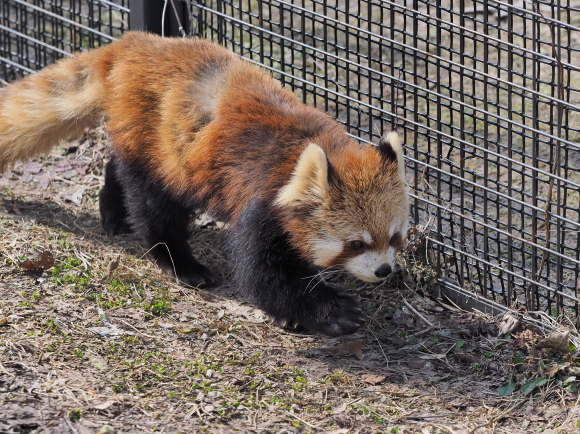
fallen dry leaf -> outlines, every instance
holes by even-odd
[[[506,313],[503,317],[498,327],[499,327],[498,336],[506,335],[512,332],[521,324],[520,320],[508,313]]]
[[[339,414],[345,412],[349,405],[351,405],[362,400],[364,398],[358,398],[349,402],[345,402],[339,405],[333,409],[332,414]]]
[[[521,349],[525,347],[526,345],[526,338],[525,340],[522,336],[518,337],[512,342],[512,346],[517,349]]]
[[[103,403],[95,405],[93,405],[93,408],[99,410],[104,410],[115,404],[115,401],[110,400]]]
[[[86,187],[82,186],[84,187],[79,188],[70,196],[70,200],[74,203],[78,205],[81,205],[82,199],[82,197],[86,189]]]
[[[108,277],[111,277],[113,271],[118,268],[120,260],[120,255],[118,255],[117,258],[109,262],[109,263],[107,267]]]
[[[536,344],[537,348],[549,348],[562,353],[569,353],[569,347],[568,342],[569,332],[568,331],[564,332],[554,332],[546,337],[539,340]]]
[[[354,354],[357,359],[362,360],[364,356],[363,357],[362,350],[362,342],[359,340],[354,340],[356,341],[347,342],[333,346],[334,347],[324,348],[328,351],[349,352]]]
[[[18,264],[23,269],[35,272],[39,272],[47,270],[53,267],[55,262],[54,257],[50,251],[44,250],[39,254],[37,259],[33,260],[26,260]]]
[[[434,354],[426,354],[418,356],[420,359],[429,360],[438,359],[438,360],[442,359],[446,357],[446,354],[436,354],[432,353]]]
[[[332,412],[332,414],[339,414],[344,412],[347,408],[349,404],[347,403],[343,403],[335,408]]]
[[[364,356],[362,352],[362,342],[359,340],[348,342],[342,343],[331,347],[313,348],[309,351],[315,350],[313,351],[330,352],[343,352],[347,353],[354,354],[357,359],[362,360]]]
[[[557,374],[560,369],[564,367],[556,363],[544,367],[543,371],[544,375],[548,377],[548,378],[552,378]]]
[[[362,376],[362,380],[366,383],[373,385],[379,384],[380,383],[384,381],[387,377],[387,375],[383,374],[366,374]]]
[[[422,360],[417,358],[413,358],[407,362],[408,366],[409,366],[414,369],[421,369],[425,367],[426,362]]]

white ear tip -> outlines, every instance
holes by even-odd
[[[398,154],[400,154],[402,150],[401,144],[401,140],[399,134],[393,131],[391,132],[390,132],[385,136],[384,141],[390,144],[391,148]]]
[[[300,198],[308,191],[316,191],[320,194],[327,189],[327,178],[328,170],[326,154],[320,146],[314,143],[309,143],[301,153],[295,168],[288,183],[280,190],[276,198],[275,203],[279,205],[289,205]]]
[[[304,155],[305,156],[309,156],[311,157],[315,155],[321,160],[326,160],[326,155],[324,151],[320,146],[313,142],[310,142],[307,147],[303,150],[300,158],[302,159]]]

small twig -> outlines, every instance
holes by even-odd
[[[472,429],[468,434],[473,434],[478,429],[486,427],[495,422],[498,421],[503,418],[509,414],[516,408],[522,404],[522,402],[518,402],[497,416],[494,417],[484,424],[478,426]]]
[[[313,429],[318,430],[320,429],[319,426],[314,425],[304,420],[292,413],[287,413],[288,415],[293,417],[299,421],[303,423]]]
[[[79,434],[78,432],[73,426],[69,420],[67,416],[65,416],[63,417],[65,421],[68,425],[73,433],[78,434]]]
[[[389,364],[389,360],[385,352],[384,351],[380,341],[376,335],[372,330],[369,330],[374,337],[377,342],[382,353],[384,357],[386,362],[386,363],[387,368]]]
[[[423,330],[407,335],[407,337],[418,337],[429,333],[436,328],[434,327],[436,326],[429,326],[429,327]]]
[[[257,387],[256,391],[255,400],[255,404],[258,405],[259,405],[259,392],[261,389],[261,387]]]
[[[153,339],[159,339],[157,336],[149,335],[143,333],[136,328],[132,325],[123,319],[117,318],[126,325],[131,328],[140,335],[146,337]]]
[[[456,416],[456,414],[452,413],[445,413],[447,414],[433,415],[418,415],[404,416],[408,419],[413,420],[420,420],[432,418],[436,418],[452,416]]]
[[[412,306],[406,299],[403,299],[403,301],[408,308],[418,317],[426,323],[432,328],[435,327],[433,323],[432,323],[414,308]]]
[[[3,365],[0,359],[0,370],[6,374],[10,376],[14,377],[15,375],[6,370],[6,369]]]

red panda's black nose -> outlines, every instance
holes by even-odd
[[[375,272],[376,277],[381,278],[383,278],[387,276],[391,273],[392,270],[390,265],[388,264],[384,264],[380,266]]]

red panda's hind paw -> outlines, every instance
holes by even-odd
[[[190,287],[203,289],[215,286],[217,283],[217,279],[211,271],[201,264],[197,264],[196,269],[180,270],[174,270],[173,267],[161,267],[163,272],[169,276],[175,278],[180,285]]]
[[[108,236],[112,236],[124,234],[129,234],[133,232],[132,228],[131,228],[130,224],[125,221],[121,220],[122,221],[116,220],[112,220],[107,217],[103,216],[101,220],[101,225],[107,234]]]

